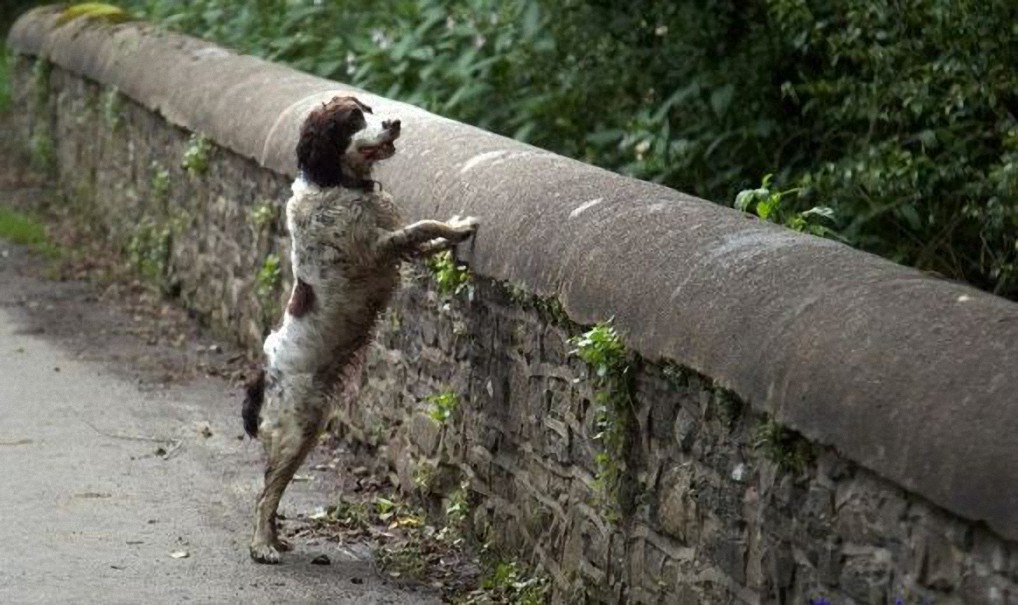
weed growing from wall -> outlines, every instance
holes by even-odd
[[[470,482],[465,480],[461,482],[457,488],[448,495],[445,513],[447,527],[458,528],[462,527],[469,515],[470,511],[470,504],[469,500],[470,492]]]
[[[712,400],[714,404],[719,418],[730,431],[735,429],[743,412],[744,404],[734,392],[720,387],[713,387]]]
[[[574,348],[570,353],[585,361],[593,374],[595,401],[595,439],[601,443],[603,449],[595,455],[596,471],[595,482],[604,501],[606,515],[610,520],[618,517],[617,505],[620,497],[622,463],[626,458],[627,442],[632,404],[631,396],[632,388],[628,353],[610,320],[598,324],[581,335],[570,339],[570,343]]]
[[[51,173],[55,171],[57,164],[56,147],[48,128],[43,128],[34,133],[29,141],[30,146],[31,162],[32,166],[37,170],[44,173]]]
[[[754,438],[753,447],[764,455],[767,459],[776,464],[781,471],[797,474],[804,472],[813,461],[815,456],[810,442],[797,433],[780,424],[773,417],[766,417],[756,430]]]
[[[150,185],[153,197],[157,202],[162,203],[166,201],[169,197],[171,183],[170,182],[170,172],[155,161],[151,165],[152,175]]]
[[[34,64],[31,83],[31,94],[32,112],[36,114],[45,113],[48,105],[50,93],[50,78],[52,71],[52,64],[47,60],[43,58],[37,58]]]
[[[278,293],[282,282],[282,274],[279,255],[269,254],[265,258],[256,276],[255,294],[260,304],[263,315],[263,322],[267,325],[271,324],[278,317],[281,312]]]
[[[195,177],[202,176],[208,172],[210,159],[214,149],[211,141],[203,135],[199,134],[191,134],[188,146],[183,156],[181,165],[187,172],[190,176]]]
[[[257,295],[261,297],[270,296],[274,295],[280,286],[282,277],[281,276],[280,260],[277,254],[269,254],[265,258],[257,276]]]
[[[146,280],[160,285],[168,270],[172,240],[172,234],[169,227],[157,225],[151,222],[146,222],[138,227],[127,244],[126,255],[131,264]]]
[[[453,414],[460,405],[460,400],[459,395],[451,391],[446,391],[441,393],[429,396],[425,399],[431,406],[428,415],[433,419],[440,423],[445,423]]]
[[[257,231],[261,231],[271,228],[275,223],[277,219],[277,212],[275,204],[269,200],[260,200],[251,211],[250,216],[251,222]]]
[[[106,126],[111,132],[116,132],[123,125],[123,118],[122,116],[124,108],[123,97],[117,87],[111,87],[103,94],[102,107],[103,119]]]
[[[439,294],[446,297],[456,296],[470,290],[470,273],[466,266],[458,263],[450,250],[428,257],[426,264],[434,276]]]
[[[548,578],[529,570],[524,566],[513,560],[496,560],[486,562],[484,575],[481,581],[481,588],[468,594],[459,602],[465,605],[478,605],[489,603],[511,603],[521,605],[542,605],[550,601],[551,583]]]
[[[45,173],[51,173],[56,169],[57,161],[55,144],[53,138],[49,109],[50,93],[50,79],[52,71],[52,64],[44,58],[39,58],[34,62],[31,84],[30,112],[33,116],[34,128],[29,143],[32,164],[35,169]]]
[[[416,463],[413,474],[412,479],[413,486],[422,494],[430,494],[435,484],[437,473],[436,465],[426,460],[421,460]]]

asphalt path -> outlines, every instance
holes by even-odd
[[[369,552],[363,545],[328,542],[301,544],[277,566],[254,565],[247,553],[252,509],[261,474],[261,446],[240,436],[237,389],[217,378],[199,377],[153,389],[130,377],[131,357],[95,348],[116,348],[116,341],[80,334],[74,350],[48,334],[27,309],[48,289],[42,280],[14,274],[0,258],[0,603],[438,603],[437,596],[389,585],[376,571]],[[328,501],[329,485],[313,481],[294,483],[284,499],[283,513],[308,512]],[[323,553],[331,560],[330,566],[311,563]],[[64,317],[75,305],[64,301]]]

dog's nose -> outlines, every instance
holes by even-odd
[[[395,131],[399,131],[401,127],[401,123],[399,119],[394,120],[386,120],[382,122],[383,129]]]

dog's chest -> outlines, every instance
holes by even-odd
[[[297,275],[312,283],[328,280],[338,272],[340,277],[352,278],[359,274],[369,274],[378,270],[378,263],[384,261],[377,256],[377,242],[382,233],[398,228],[400,219],[389,195],[381,192],[362,192],[343,189],[296,193],[287,206],[288,223],[292,239],[294,270]]]

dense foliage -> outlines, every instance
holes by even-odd
[[[347,82],[571,156],[731,205],[737,194],[773,174],[758,199],[767,200],[780,190],[780,211],[765,203],[770,221],[817,221],[813,233],[835,233],[853,245],[1009,296],[1018,298],[1018,124],[1018,4],[1012,0],[675,0],[671,1],[539,0],[378,0],[374,2],[290,0],[127,0],[121,4],[146,18],[317,74]]]

